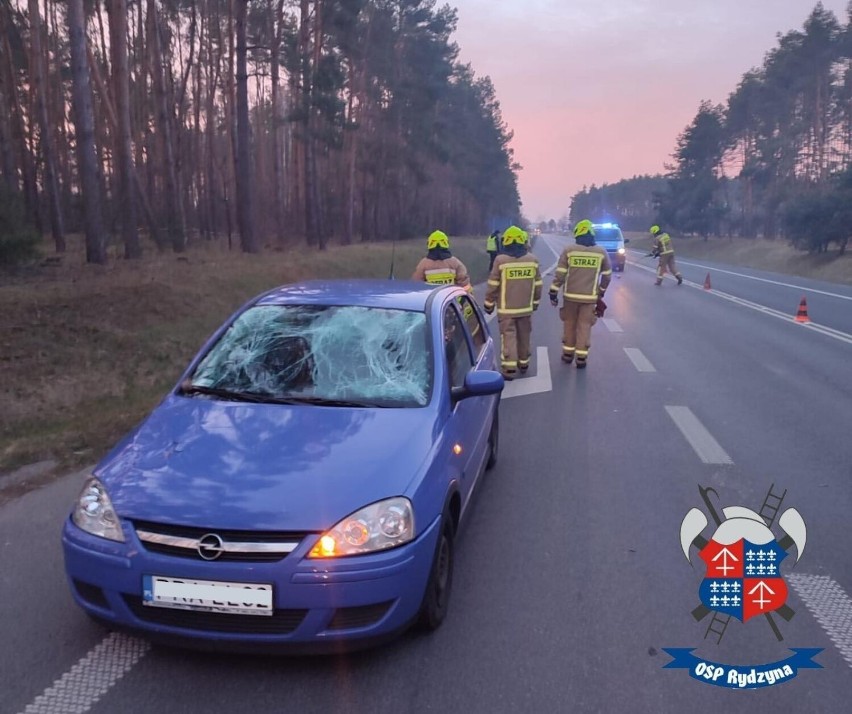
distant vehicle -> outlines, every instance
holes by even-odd
[[[445,617],[451,592],[455,536],[480,475],[497,460],[499,394],[505,383],[496,366],[496,349],[478,305],[460,288],[402,281],[315,281],[276,289],[253,300],[217,330],[164,401],[95,468],[65,523],[62,537],[66,571],[74,599],[90,616],[112,628],[128,629],[167,643],[241,650],[323,651],[382,640],[418,622],[426,630],[436,629]]]
[[[536,227],[533,232],[534,235],[536,236],[541,235],[542,232],[540,228]]]
[[[594,224],[595,238],[596,244],[604,248],[609,255],[613,270],[620,272],[624,271],[626,260],[626,250],[625,245],[629,243],[629,239],[625,239],[618,225],[613,223],[601,223]]]

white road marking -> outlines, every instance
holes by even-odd
[[[830,327],[813,322],[805,323],[797,323],[794,316],[774,309],[715,289],[709,290],[704,290],[703,285],[684,279],[684,285],[693,288],[698,289],[728,301],[793,324],[804,329],[808,329],[852,345],[852,335]],[[651,273],[656,274],[654,269],[635,263],[631,263],[636,267]]]
[[[144,640],[120,633],[113,633],[108,636],[52,685],[28,705],[22,714],[83,714],[91,709],[150,649],[150,644]]]
[[[639,372],[651,373],[656,372],[655,368],[639,348],[623,348],[626,354]]]
[[[612,333],[623,333],[624,331],[620,325],[615,319],[607,318],[602,318],[602,321],[608,330]]]
[[[852,600],[837,582],[827,576],[822,576],[794,573],[786,576],[798,595],[815,617],[834,643],[847,663],[852,667]]]
[[[502,399],[524,396],[552,391],[552,381],[547,347],[539,346],[536,351],[536,376],[517,378],[512,381],[507,381],[502,394]]]
[[[763,278],[740,273],[686,260],[677,259],[678,263],[700,268],[719,273],[728,274],[738,277],[779,286],[793,288],[797,290],[823,295],[843,300],[852,301],[852,296],[849,296],[831,292],[784,282]]]
[[[665,406],[666,411],[702,461],[706,464],[733,464],[732,459],[724,450],[689,408],[684,406]]]

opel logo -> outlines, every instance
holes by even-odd
[[[197,546],[197,550],[201,558],[208,561],[216,560],[225,550],[222,538],[215,533],[210,533],[201,537],[198,541]]]

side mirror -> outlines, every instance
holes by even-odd
[[[452,398],[457,401],[468,398],[478,396],[486,396],[500,393],[503,390],[505,383],[503,376],[498,372],[489,370],[483,371],[476,371],[472,370],[466,375],[463,387],[455,387],[452,391]]]
[[[624,238],[624,243],[626,244],[630,242],[630,239],[628,238]]]

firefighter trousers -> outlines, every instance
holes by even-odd
[[[657,280],[661,282],[667,270],[674,276],[677,277],[680,275],[675,264],[675,254],[673,253],[664,254],[660,255],[659,260],[657,274]]]
[[[595,323],[597,319],[595,315],[595,303],[584,303],[565,300],[560,310],[560,317],[564,323],[563,340],[563,355],[567,357],[576,355],[578,358],[585,359],[589,353],[591,328]]]
[[[519,368],[526,369],[530,361],[531,314],[522,317],[498,316],[498,323],[501,336],[501,367],[504,372],[514,372]]]

